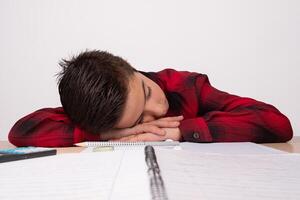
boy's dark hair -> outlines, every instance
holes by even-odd
[[[136,71],[130,64],[120,57],[111,54],[107,52],[94,50],[95,51],[86,51],[79,54],[79,55],[68,60],[63,59],[59,64],[62,68],[62,70],[58,75],[59,92],[62,105],[66,113],[73,123],[80,126],[83,129],[91,133],[96,134],[109,130],[119,121],[124,109],[128,91],[128,85],[130,77]]]

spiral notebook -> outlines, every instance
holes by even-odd
[[[0,164],[1,185],[0,190],[0,199],[45,200],[64,200],[95,199],[113,200],[126,199],[135,200],[164,199],[177,200],[214,199],[218,200],[233,199],[258,199],[262,200],[271,199],[299,199],[300,193],[299,187],[300,183],[300,174],[298,169],[300,165],[300,154],[258,154],[230,155],[211,153],[202,153],[184,150],[177,151],[159,148],[151,149],[138,148],[134,151],[115,151],[91,153],[61,154],[54,156],[4,163]]]
[[[87,147],[86,149],[82,151],[82,153],[97,152],[109,151],[120,150],[135,150],[141,148],[143,148],[148,145],[151,146],[164,148],[169,149],[173,149],[177,150],[181,149],[180,144],[178,141],[172,141],[166,140],[168,141],[154,142],[127,142],[115,141],[109,142],[111,141],[105,142],[93,142],[95,141],[88,142],[84,142],[75,144],[76,146]]]
[[[138,146],[144,146],[148,145],[153,146],[178,146],[181,144],[177,141],[167,140],[166,141],[156,142],[129,142],[115,141],[109,142],[111,141],[105,142],[101,142],[89,141],[75,144],[76,146],[87,147],[107,146],[120,147]]]

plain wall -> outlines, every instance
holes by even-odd
[[[221,90],[242,96],[250,97],[272,104],[289,117],[292,123],[295,135],[300,135],[299,121],[300,121],[299,89],[300,83],[299,77],[300,51],[300,1],[294,0],[207,0],[183,1],[155,0],[148,1],[136,0],[117,1],[113,0],[84,0],[80,1],[70,0],[28,0],[24,1],[6,0],[0,0],[0,103],[0,139],[7,139],[7,135],[10,129],[17,120],[23,116],[40,108],[60,106],[55,74],[59,72],[58,61],[62,58],[68,58],[72,55],[86,49],[95,49],[106,50],[123,57],[136,68],[146,71],[156,71],[170,67],[179,70],[197,71],[208,75],[212,85]]]

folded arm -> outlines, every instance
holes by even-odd
[[[83,130],[71,123],[69,119],[64,112],[62,108],[46,108],[34,112],[24,117],[17,121],[10,131],[8,137],[9,141],[13,144],[17,146],[32,146],[55,147],[61,147],[72,146],[76,143],[81,142],[85,140],[100,140],[100,135],[92,135],[85,132]]]
[[[192,142],[255,142],[259,143],[268,142],[285,142],[291,139],[293,134],[292,128],[290,122],[287,117],[277,110],[274,106],[249,98],[245,98],[223,92],[211,86],[207,77],[203,79],[203,76],[195,82],[195,90],[199,90],[199,98],[198,100],[199,106],[202,110],[202,114],[198,117],[193,119],[187,119],[181,122],[180,129],[184,140]]]

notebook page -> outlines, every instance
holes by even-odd
[[[12,162],[0,163],[0,199],[21,199],[40,200],[44,199],[59,200],[105,199],[113,199],[114,184],[119,185],[118,180],[118,176],[120,176],[120,169],[123,169],[122,165],[125,163],[128,156],[124,151],[119,151],[115,152],[88,153],[84,154],[63,154],[55,156],[51,156]],[[142,183],[146,189],[149,184],[137,181],[131,183],[129,187],[142,187]],[[135,153],[137,163],[144,163],[144,157],[140,158],[142,154]],[[137,176],[142,177],[145,172],[141,172],[141,170],[135,170]],[[123,184],[125,192],[127,185]],[[132,163],[132,170],[136,169]],[[135,195],[131,193],[134,200]]]
[[[261,199],[266,200],[299,199],[300,195],[300,175],[299,171],[300,161],[300,154],[278,154],[256,155],[222,155],[198,153],[185,151],[176,151],[176,153],[166,150],[158,150],[157,153],[158,160],[169,198],[173,200],[204,199],[222,200],[226,199],[235,200]]]
[[[249,142],[220,143],[199,143],[183,142],[179,144],[181,146],[183,150],[194,151],[200,152],[203,153],[210,153],[229,154],[271,154],[288,153],[282,151],[261,145]]]
[[[145,161],[145,157],[144,148],[137,148],[134,150],[128,150],[124,151],[124,155],[122,164],[120,167],[119,172],[112,191],[111,199],[116,200],[127,199],[134,200],[134,199],[138,200],[147,199],[145,200],[151,199],[150,187],[149,178],[147,172],[147,166]]]

